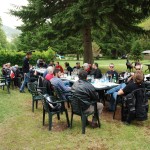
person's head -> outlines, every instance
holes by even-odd
[[[76,65],[76,67],[80,67],[80,62],[77,62]]]
[[[87,75],[88,75],[86,71],[84,70],[80,70],[79,72],[79,76],[78,74],[80,80],[86,80],[87,79]]]
[[[92,66],[93,69],[97,69],[98,67],[98,63],[94,63]]]
[[[139,64],[135,66],[135,70],[141,70],[141,65]]]
[[[65,62],[65,66],[66,68],[70,66],[68,62]]]
[[[50,64],[53,65],[54,63],[54,61],[50,61]]]
[[[56,66],[59,66],[59,62],[56,62]]]
[[[59,78],[61,77],[61,71],[59,69],[55,69],[54,71],[54,75]]]
[[[7,68],[10,68],[11,67],[11,63],[7,63]]]
[[[17,68],[18,70],[18,65],[16,63],[15,68]]]
[[[114,64],[112,62],[109,66],[109,70],[114,70]]]
[[[27,52],[26,55],[26,56],[29,60],[32,56],[32,52]]]
[[[88,63],[84,63],[83,65],[83,69],[86,71],[89,67],[89,64]]]
[[[143,82],[144,76],[141,70],[137,70],[134,74],[133,79],[135,83],[140,84]]]
[[[54,69],[52,68],[54,67],[50,66],[47,68],[48,74],[53,74]]]

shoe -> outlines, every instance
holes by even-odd
[[[91,126],[93,128],[97,128],[98,127],[97,120],[93,115]]]
[[[25,93],[25,91],[21,91],[20,89],[20,93]]]

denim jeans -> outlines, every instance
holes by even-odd
[[[121,84],[116,87],[115,87],[111,89],[106,92],[107,94],[111,94],[110,105],[110,110],[114,110],[115,108],[115,106],[114,105],[117,98],[117,95],[119,90],[124,88],[126,85],[125,83],[121,83]]]
[[[24,80],[20,88],[20,91],[24,91],[24,86],[25,88],[26,83],[28,83],[30,78],[30,73],[26,73],[25,75],[24,73]]]

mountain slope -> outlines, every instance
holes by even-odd
[[[19,34],[22,32],[16,29],[14,29],[10,27],[3,25],[2,28],[5,33],[8,40],[9,41],[11,41],[14,37],[19,35]]]

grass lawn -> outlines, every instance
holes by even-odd
[[[48,118],[46,115],[46,124],[43,128],[42,123],[42,105],[43,104],[39,103],[39,108],[32,114],[31,107],[31,96],[28,92],[20,94],[17,89],[11,90],[11,94],[7,94],[6,88],[4,92],[1,88],[0,91],[0,150],[23,150],[21,149],[30,150],[34,149],[37,150],[45,149],[48,150],[54,149],[67,150],[73,149],[86,150],[97,150],[101,149],[103,150],[107,149],[126,150],[150,150],[150,112],[149,115],[149,120],[142,122],[135,122],[129,126],[124,125],[120,120],[119,112],[114,121],[112,118],[112,114],[105,111],[103,112],[101,120],[102,125],[100,129],[99,128],[93,129],[89,127],[86,128],[86,134],[84,135],[81,134],[81,123],[80,118],[75,116],[72,129],[68,129],[66,126],[65,114],[61,115],[61,119],[59,122],[54,115],[54,126],[52,131],[48,131]],[[117,68],[123,69],[125,62],[124,60],[117,61],[113,61]],[[105,61],[98,61],[99,65],[107,69],[107,65],[112,61],[107,60]],[[70,61],[71,64],[75,64],[75,61]],[[69,115],[70,118],[70,112]]]

